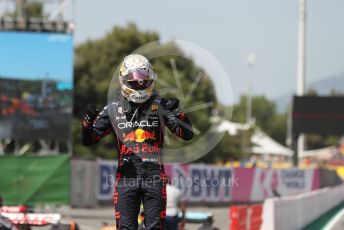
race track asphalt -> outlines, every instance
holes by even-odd
[[[63,222],[67,223],[72,220],[76,222],[80,225],[81,230],[99,230],[104,222],[112,225],[116,224],[113,217],[113,208],[108,207],[108,208],[82,209],[65,209],[60,211],[63,217]],[[229,229],[229,219],[228,221],[229,213],[229,207],[213,207],[201,206],[199,207],[191,207],[186,210],[193,211],[209,212],[213,213],[214,218],[214,222],[213,226],[220,230],[225,229]],[[187,223],[185,230],[196,230],[200,228],[202,224],[195,224]],[[51,227],[37,227],[32,230],[49,230]]]

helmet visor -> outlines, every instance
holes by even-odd
[[[122,77],[122,80],[126,81],[139,80],[152,80],[154,75],[152,75],[154,74],[147,71],[141,70],[136,70]]]
[[[153,80],[126,80],[128,81],[124,81],[126,86],[132,89],[137,90],[143,90],[151,86],[153,82]]]

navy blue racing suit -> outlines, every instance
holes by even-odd
[[[118,230],[127,229],[137,230],[138,225],[137,219],[140,209],[140,204],[143,203],[145,217],[144,221],[146,229],[164,229],[166,202],[166,181],[162,156],[165,126],[176,136],[185,140],[190,140],[193,136],[192,125],[185,113],[178,107],[177,109],[168,109],[169,100],[162,98],[155,91],[151,98],[142,104],[130,103],[121,95],[116,99],[103,108],[103,109],[91,125],[85,118],[82,123],[82,140],[84,145],[87,146],[95,144],[103,137],[111,133],[113,134],[113,139],[116,145],[118,153],[118,166],[114,191],[114,198],[116,225]]]

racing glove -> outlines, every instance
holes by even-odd
[[[193,136],[193,132],[191,122],[183,111],[179,104],[179,100],[174,97],[169,99],[165,99],[164,106],[164,115],[165,121],[164,121],[169,130],[177,136],[185,140],[190,140]]]
[[[86,113],[83,120],[83,126],[87,126],[87,127],[94,122],[94,121],[98,115],[99,114],[99,110],[96,106],[96,105],[92,103],[90,104],[86,107]]]
[[[165,109],[170,110],[175,116],[179,116],[182,112],[182,111],[179,105],[179,100],[177,98],[173,97],[172,98],[167,100],[165,107]]]

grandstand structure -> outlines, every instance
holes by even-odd
[[[9,153],[13,153],[17,155],[22,155],[28,152],[43,155],[66,153],[72,154],[71,129],[72,107],[72,89],[61,88],[60,83],[47,80],[28,80],[24,82],[27,85],[38,88],[38,92],[32,93],[24,99],[20,96],[16,95],[11,95],[11,88],[19,89],[19,84],[24,84],[19,80],[12,80],[0,75],[1,86],[0,95],[0,156]],[[73,34],[74,30],[73,7],[73,0],[3,0],[0,6],[0,32],[11,32],[55,34]],[[41,110],[45,113],[40,115]],[[60,135],[62,138],[55,138]],[[66,131],[70,135],[65,135]],[[49,90],[50,94],[45,93]],[[68,101],[67,105],[65,97]]]
[[[74,29],[74,24],[72,14],[72,0],[7,0],[5,12],[0,19],[0,31],[4,31],[43,32],[70,33],[73,33]],[[42,17],[30,17],[26,12],[26,6],[31,3],[37,3],[44,7],[44,11]]]

